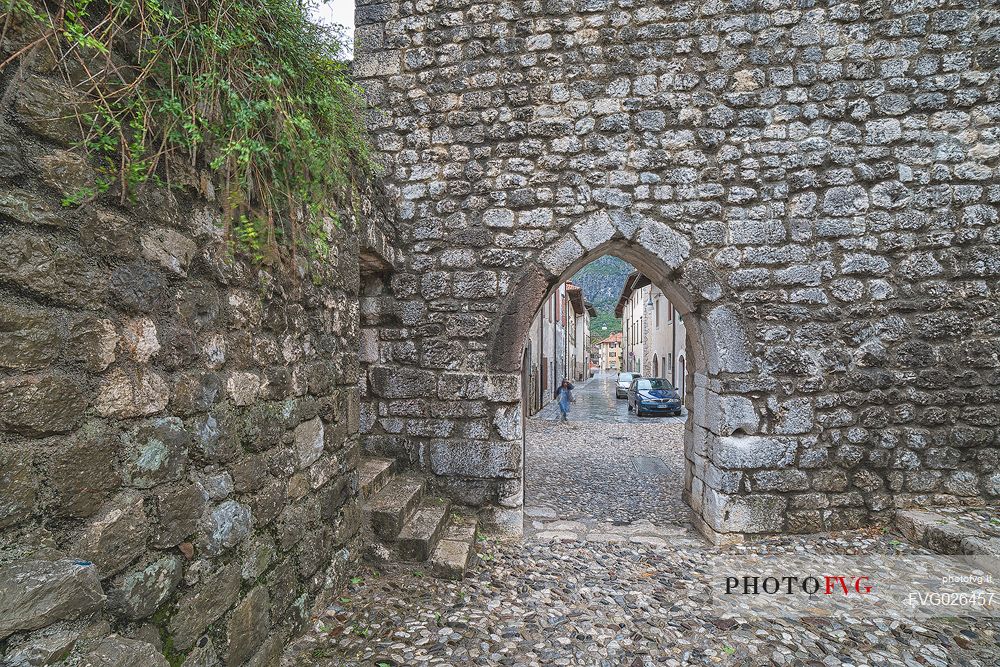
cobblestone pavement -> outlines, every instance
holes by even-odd
[[[656,543],[687,533],[686,528],[677,528],[689,521],[689,510],[682,500],[684,460],[683,451],[683,426],[686,416],[674,418],[639,418],[627,412],[626,401],[614,398],[614,375],[596,377],[575,389],[576,400],[571,409],[571,423],[558,423],[558,409],[554,401],[526,424],[525,487],[525,531],[528,536],[539,539],[574,539],[579,536],[598,541],[648,541]]]
[[[463,583],[436,580],[400,566],[380,572],[368,569],[314,624],[312,633],[285,652],[283,665],[328,667],[451,665],[634,667],[689,665],[755,666],[759,665],[823,667],[901,665],[907,667],[962,665],[988,667],[1000,664],[1000,621],[956,616],[923,621],[889,620],[858,613],[856,617],[761,618],[734,619],[718,613],[710,600],[709,581],[722,575],[710,569],[712,554],[786,554],[919,553],[915,549],[883,535],[854,532],[849,535],[785,538],[729,549],[567,541],[525,543],[513,541],[479,543],[479,559]]]
[[[618,411],[625,401],[607,400],[607,383],[596,381],[580,388],[571,425],[556,424],[546,412],[528,421],[526,432],[526,531],[524,540],[479,540],[476,560],[463,583],[432,579],[415,565],[369,566],[323,615],[313,619],[312,631],[284,654],[284,667],[510,666],[649,667],[692,665],[836,667],[840,665],[926,667],[994,667],[1000,663],[1000,621],[958,616],[922,621],[881,618],[862,613],[838,617],[776,618],[777,614],[733,616],[713,600],[711,586],[725,575],[717,560],[729,556],[742,563],[755,554],[766,557],[815,555],[832,564],[839,555],[876,554],[913,555],[930,552],[876,531],[820,536],[787,536],[735,547],[713,547],[696,536],[686,524],[687,510],[681,501],[683,420],[640,420]]]
[[[530,420],[526,428],[525,476],[526,529],[547,530],[538,523],[559,519],[585,523],[604,522],[627,524],[643,521],[658,525],[685,523],[689,520],[689,510],[680,497],[683,487],[683,426],[676,424],[631,424],[588,422],[567,425],[540,420]]]

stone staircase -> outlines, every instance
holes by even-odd
[[[360,492],[373,539],[387,551],[392,559],[405,562],[426,563],[430,574],[436,577],[458,580],[462,579],[474,552],[477,524],[475,515],[455,507],[446,499],[429,494],[426,479],[417,472],[398,472],[394,459],[375,457],[363,457],[358,468]]]

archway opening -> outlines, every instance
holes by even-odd
[[[496,471],[496,502],[487,510],[487,524],[504,531],[522,532],[525,510],[523,429],[520,422],[511,428],[510,416],[522,414],[521,376],[525,341],[534,317],[553,290],[597,258],[611,254],[625,260],[669,301],[685,328],[684,365],[672,366],[679,375],[674,380],[687,412],[683,430],[683,495],[696,529],[715,543],[742,541],[748,533],[780,532],[785,522],[786,499],[774,494],[760,493],[744,484],[748,472],[763,466],[785,468],[797,442],[787,438],[763,437],[760,408],[745,394],[759,365],[754,361],[750,336],[740,304],[734,301],[712,264],[693,254],[689,241],[668,225],[639,216],[596,213],[568,233],[548,243],[535,260],[523,266],[509,283],[487,345],[487,398],[495,403],[496,422],[503,425],[502,442],[476,456],[482,461],[462,469]],[[623,329],[619,370],[628,371],[629,358]]]
[[[591,539],[653,542],[687,534],[692,514],[686,498],[691,486],[692,468],[684,455],[695,385],[673,361],[688,356],[689,337],[679,315],[681,306],[670,301],[668,281],[655,282],[645,271],[621,257],[622,249],[613,247],[580,259],[556,278],[543,294],[524,335],[520,366],[523,416],[524,532],[529,539]],[[655,274],[655,261],[640,256],[637,263]]]

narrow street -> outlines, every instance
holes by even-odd
[[[570,419],[574,422],[589,422],[635,424],[678,424],[683,425],[686,419],[686,412],[678,417],[639,417],[628,411],[626,399],[615,398],[615,384],[617,372],[605,372],[597,375],[588,381],[577,385],[573,392],[576,402],[571,405]],[[550,401],[542,410],[531,418],[531,422],[550,420],[557,420],[559,416],[558,401]]]
[[[569,423],[560,423],[558,403],[553,400],[527,422],[525,432],[525,535],[538,540],[583,538],[592,541],[626,541],[658,544],[698,538],[687,530],[688,510],[681,498],[683,486],[683,425],[687,417],[638,417],[627,409],[627,400],[615,398],[615,373],[605,373],[575,387]]]

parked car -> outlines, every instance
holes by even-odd
[[[641,377],[638,373],[622,372],[617,375],[616,392],[616,398],[619,399],[626,398],[630,386],[634,379]]]
[[[677,416],[681,414],[682,408],[682,401],[678,393],[669,380],[657,378],[638,378],[632,381],[627,392],[628,409],[635,412],[639,417],[649,414],[666,414]]]

